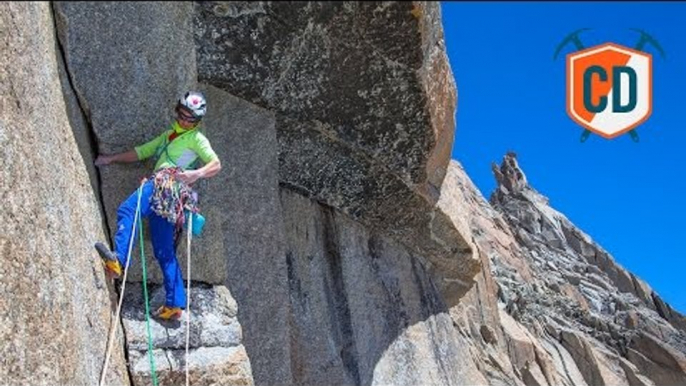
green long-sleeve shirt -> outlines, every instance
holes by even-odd
[[[218,157],[212,148],[208,139],[200,132],[196,129],[190,130],[179,134],[173,141],[169,142],[169,137],[175,130],[178,134],[182,130],[175,121],[171,128],[167,130],[154,139],[142,145],[135,147],[135,151],[139,160],[143,160],[155,155],[159,157],[155,165],[154,170],[156,171],[163,168],[178,166],[185,170],[199,158],[206,164],[213,160],[218,160]]]

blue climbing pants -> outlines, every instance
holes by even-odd
[[[169,307],[177,307],[185,309],[186,303],[186,297],[182,274],[176,255],[174,239],[175,225],[155,213],[151,208],[150,199],[154,191],[153,181],[149,180],[142,186],[140,205],[141,219],[148,218],[154,254],[163,274],[166,297],[165,305]],[[129,249],[129,240],[135,244],[138,234],[138,229],[132,229],[138,200],[138,189],[119,206],[117,213],[117,231],[115,237],[115,251],[123,267],[126,266],[126,257]],[[132,241],[131,237],[131,231],[135,233]]]

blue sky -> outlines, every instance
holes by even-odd
[[[446,46],[458,89],[457,119],[453,158],[460,161],[487,199],[496,185],[490,169],[491,162],[500,162],[507,150],[513,150],[531,185],[550,199],[550,203],[612,254],[620,264],[644,280],[677,310],[686,314],[686,159],[683,155],[686,147],[686,23],[686,3],[569,3],[476,3],[444,2],[442,7]],[[573,50],[568,46],[554,62],[553,52],[565,36],[579,28],[593,28],[580,36],[586,47],[611,41],[633,48],[640,36],[629,28],[643,29],[659,41],[667,56],[663,60],[654,48],[646,48],[653,56],[653,109],[651,117],[637,129],[641,141],[635,144],[627,134],[610,141],[594,134],[584,144],[579,141],[582,129],[568,117],[565,108],[565,55]]]

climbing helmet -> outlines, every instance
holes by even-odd
[[[206,99],[202,93],[193,91],[189,91],[184,94],[179,100],[176,108],[177,114],[181,114],[185,113],[184,115],[190,114],[196,122],[202,119],[206,113]]]

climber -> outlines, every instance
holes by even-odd
[[[197,213],[197,196],[190,186],[198,179],[212,177],[220,171],[221,165],[218,157],[212,148],[208,140],[198,129],[198,125],[206,113],[206,101],[204,95],[198,92],[187,92],[178,101],[175,109],[176,117],[170,128],[154,139],[127,152],[111,155],[98,155],[95,161],[95,166],[103,166],[115,162],[130,163],[154,156],[156,160],[153,174],[141,184],[140,218],[148,218],[154,253],[164,277],[165,304],[155,312],[155,316],[164,320],[179,319],[186,304],[186,297],[181,270],[177,260],[175,239],[179,236],[187,213]],[[117,231],[114,239],[115,247],[111,252],[104,244],[99,242],[94,245],[104,262],[106,272],[109,277],[118,278],[122,276],[122,268],[130,262],[125,261],[129,247],[129,241],[135,244],[136,230],[132,229],[138,201],[138,189],[120,205],[117,212]],[[193,171],[193,165],[198,158],[206,165]],[[135,239],[130,238],[133,230]]]

